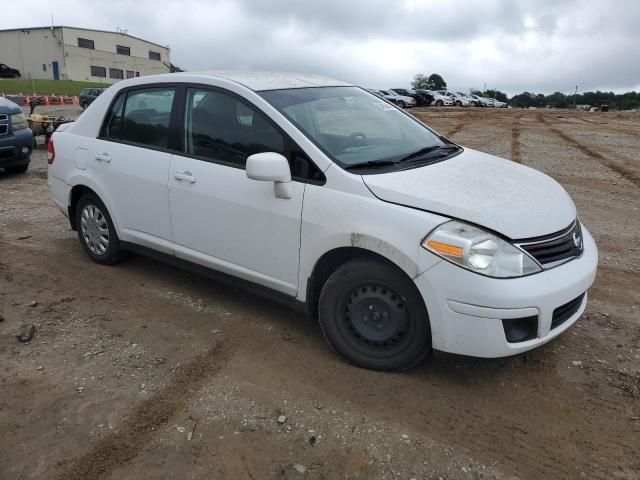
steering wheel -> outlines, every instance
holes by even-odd
[[[341,145],[339,151],[339,152],[343,152],[344,150],[350,146],[354,145],[357,138],[361,138],[363,140],[361,141],[366,141],[368,137],[367,138],[366,134],[360,131],[357,131],[348,136]]]

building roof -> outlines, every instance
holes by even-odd
[[[8,29],[0,30],[0,33],[6,32],[17,31],[36,30],[40,30],[62,28],[81,30],[115,34],[119,35],[128,36],[134,39],[138,40],[157,46],[161,48],[170,50],[169,47],[135,36],[131,35],[128,33],[107,30],[93,29],[89,28],[79,27],[64,25],[54,25],[50,26],[27,27]]]
[[[272,71],[246,70],[222,70],[218,71],[188,72],[171,74],[177,76],[189,76],[212,77],[223,78],[241,84],[250,89],[256,91],[273,90],[293,88],[340,86],[352,86],[349,83],[317,75],[299,73]]]

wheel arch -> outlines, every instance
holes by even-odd
[[[343,246],[334,248],[324,253],[315,263],[311,273],[307,280],[305,301],[307,314],[314,321],[318,321],[318,303],[321,291],[329,276],[338,268],[345,263],[355,259],[369,259],[374,260],[386,265],[402,274],[409,283],[413,284],[412,278],[406,270],[393,260],[386,256],[378,252],[359,246],[350,245],[352,246]]]
[[[76,216],[75,212],[79,200],[84,194],[89,193],[101,198],[92,188],[82,184],[77,185],[73,186],[70,192],[68,206],[68,216],[72,230],[77,231]]]

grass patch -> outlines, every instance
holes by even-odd
[[[17,79],[0,79],[0,93],[15,95],[22,93],[28,96],[35,94],[40,95],[49,95],[74,96],[80,95],[81,89],[95,87],[106,87],[110,85],[105,83],[87,82],[64,80],[39,80]]]

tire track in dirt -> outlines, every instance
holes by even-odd
[[[200,354],[191,361],[179,367],[172,382],[150,398],[142,402],[117,431],[102,439],[87,453],[69,462],[63,472],[55,477],[59,480],[91,479],[95,480],[108,478],[117,467],[124,465],[136,457],[149,441],[155,432],[169,421],[202,387],[205,382],[220,371],[226,363],[226,356],[223,349],[218,345]]]
[[[518,163],[522,163],[520,145],[521,147],[520,138],[520,121],[521,115],[514,118],[512,127],[511,138],[511,160]]]
[[[547,129],[563,140],[571,146],[577,149],[587,156],[595,160],[619,174],[624,178],[640,188],[640,174],[625,166],[613,161],[567,134],[561,130],[547,123],[542,113],[536,113],[536,120],[545,125]]]
[[[445,137],[451,137],[456,134],[463,130],[466,124],[464,122],[460,122],[454,127],[450,130],[445,133]]]
[[[619,125],[617,126],[611,125],[607,122],[598,121],[593,119],[589,119],[577,117],[576,120],[584,124],[597,126],[601,130],[605,133],[610,133],[627,135],[634,138],[640,138],[640,127],[631,125]]]

